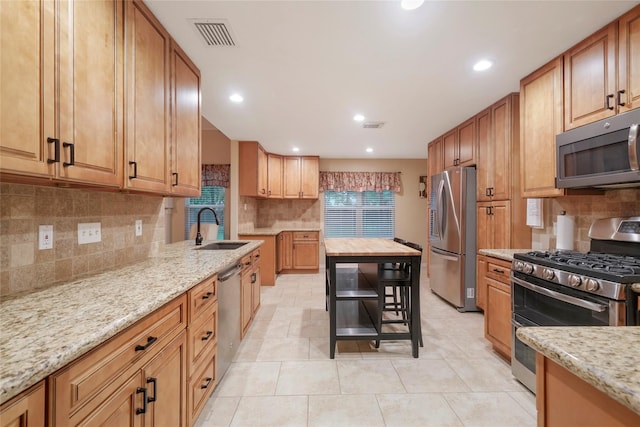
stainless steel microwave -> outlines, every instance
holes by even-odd
[[[640,186],[640,147],[638,143],[638,138],[640,123],[640,108],[625,113],[583,126],[563,133],[556,136],[557,168],[556,188],[611,187],[629,187]]]

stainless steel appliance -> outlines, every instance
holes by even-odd
[[[597,220],[592,224],[589,233],[591,240],[590,252],[586,253],[571,251],[537,251],[514,255],[512,267],[512,372],[515,377],[535,393],[535,351],[519,340],[515,334],[518,327],[525,326],[625,326],[638,324],[637,299],[631,289],[631,284],[640,282],[640,216],[625,218],[613,218]]]
[[[453,305],[460,311],[477,311],[475,294],[476,264],[476,169],[471,167],[464,167],[450,170],[431,176],[431,187],[429,219],[430,233],[429,239],[430,247],[429,267],[430,271],[430,284],[432,291]]]
[[[217,361],[217,370],[216,374],[218,381],[224,376],[234,357],[240,344],[241,334],[240,328],[241,328],[240,310],[241,304],[240,298],[241,284],[240,274],[242,269],[242,264],[238,263],[234,263],[225,267],[218,275],[218,338]]]
[[[640,147],[638,140],[640,129],[640,109],[637,109],[565,132],[556,136],[557,158],[557,180],[556,184],[558,188],[602,187],[621,187],[640,186]]]

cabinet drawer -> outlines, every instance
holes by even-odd
[[[261,253],[260,254],[260,249],[255,249],[251,254],[252,264],[256,265],[255,264],[260,261]]]
[[[211,312],[211,308],[217,300],[217,275],[213,275],[194,287],[188,291],[189,313],[189,325],[203,312]]]
[[[293,240],[311,240],[318,241],[319,239],[319,233],[317,232],[293,232]]]
[[[510,274],[511,262],[501,260],[494,258],[490,257],[486,259],[486,269],[485,276],[492,278],[508,285],[510,284]]]
[[[196,369],[189,382],[187,403],[188,405],[188,425],[192,425],[202,410],[217,383],[216,370],[216,362],[217,346],[214,346],[206,355]]]
[[[170,340],[186,327],[186,296],[182,295],[136,323],[49,377],[49,384],[55,420],[54,424],[66,425],[73,414],[79,410],[87,411],[91,405],[89,401],[99,394],[105,396],[114,391],[120,384],[116,381],[125,370],[145,363],[161,350]]]
[[[196,321],[187,328],[189,347],[190,374],[192,373],[191,369],[199,362],[203,355],[213,346],[217,343],[217,325],[218,319],[217,302],[212,306],[212,311],[208,314],[198,317]]]
[[[242,258],[241,261],[243,272],[247,269],[252,267],[252,254],[248,254]]]

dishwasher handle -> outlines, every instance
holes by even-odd
[[[226,269],[221,273],[219,274],[218,279],[219,282],[223,282],[228,280],[232,278],[234,276],[240,273],[242,269],[242,264],[236,264],[231,267],[227,269]]]

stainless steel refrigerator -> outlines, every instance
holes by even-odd
[[[429,227],[430,256],[429,261],[430,284],[432,291],[453,305],[460,311],[477,311],[475,293],[476,283],[476,169],[471,167],[463,167],[450,170],[431,176]]]

